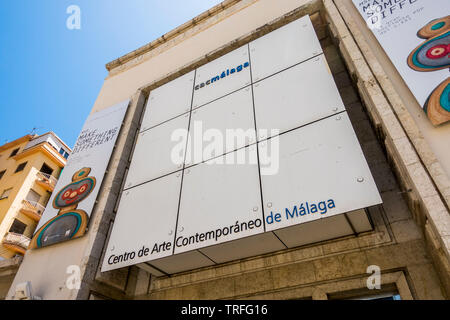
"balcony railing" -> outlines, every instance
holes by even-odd
[[[23,214],[27,215],[30,218],[36,221],[39,221],[45,209],[45,207],[40,204],[36,202],[27,200],[23,200],[22,202],[22,206],[20,210]]]
[[[49,174],[41,172],[38,172],[37,175],[37,182],[49,191],[52,192],[58,180],[56,178]]]
[[[12,233],[13,232],[8,232],[3,239],[3,245],[8,248],[18,253],[24,254],[28,247],[30,243],[31,239],[27,237],[22,234]]]

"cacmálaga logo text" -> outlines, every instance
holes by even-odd
[[[228,69],[220,74],[220,76],[218,75],[215,76],[205,82],[203,82],[195,86],[195,90],[199,90],[199,89],[209,85],[226,77],[242,71],[245,68],[249,67],[250,63],[249,62],[245,62],[245,63],[240,65],[235,68]]]

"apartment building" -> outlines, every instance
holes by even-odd
[[[17,255],[23,256],[28,247],[31,238],[48,202],[50,196],[54,189],[61,171],[64,167],[71,150],[61,139],[52,132],[39,135],[27,135],[0,146],[0,256],[6,260]]]

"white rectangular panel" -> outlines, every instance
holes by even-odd
[[[274,232],[288,248],[292,248],[313,243],[319,242],[346,236],[354,234],[348,222],[343,214],[308,222],[274,231]]]
[[[192,71],[151,91],[149,97],[145,111],[141,127],[141,132],[161,123],[168,120],[190,111],[191,105],[194,76],[195,72]]]
[[[259,184],[258,165],[250,164],[248,160],[240,164],[217,164],[218,161],[229,159],[236,159],[235,156],[252,156],[252,162],[256,160],[256,144],[189,168],[185,170],[180,204],[175,253],[179,253],[252,235],[258,234],[263,232],[260,188]],[[232,226],[232,231],[222,232],[223,228],[228,228]]]
[[[260,255],[285,249],[286,248],[272,232],[268,232],[253,236],[205,248],[199,250],[217,263],[222,263],[254,256]]]
[[[305,16],[257,39],[249,43],[250,50],[252,74],[254,83],[255,82],[300,62],[304,61],[322,52],[320,44],[310,19],[309,16]]]
[[[130,189],[123,191],[105,256],[102,271],[106,271],[152,260],[172,255],[181,183],[181,173],[175,173]],[[128,258],[124,259],[127,252],[129,254]],[[133,251],[135,256],[130,256]]]
[[[126,181],[125,188],[129,188],[165,175],[182,169],[182,165],[184,160],[185,145],[189,120],[189,114],[185,114],[146,131],[140,133],[136,144]],[[172,133],[177,137],[172,141]]]
[[[339,93],[324,56],[320,56],[279,73],[261,81],[254,85],[255,111],[258,129],[277,129],[283,132],[318,120],[338,112],[344,111],[345,107]],[[260,136],[266,138],[266,134],[261,133]],[[268,135],[272,136],[269,130]]]
[[[197,69],[196,73],[193,103],[193,109],[205,104],[250,84],[250,70],[249,63],[248,46],[245,45],[217,59],[212,61]]]
[[[188,148],[191,152],[186,159],[186,165],[194,164],[211,159],[255,142],[255,136],[253,106],[251,88],[247,87],[194,110],[191,117],[190,132],[191,140]]]
[[[381,199],[347,114],[344,112],[260,143],[259,145],[260,159],[265,159],[269,145],[279,141],[279,169],[277,173],[270,175],[264,175],[262,170],[262,183],[263,197],[265,204],[266,230],[273,230],[371,206],[381,203]],[[269,216],[274,217],[272,223],[268,222]],[[271,160],[276,161],[276,153]]]

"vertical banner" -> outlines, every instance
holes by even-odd
[[[43,247],[80,237],[86,232],[91,212],[94,206],[107,166],[124,118],[130,100],[126,100],[108,108],[92,114],[88,117],[76,142],[73,150],[55,188],[38,226],[37,230],[30,244],[30,249]]]
[[[432,124],[436,126],[450,121],[450,79],[449,75],[450,57],[450,0],[353,0],[353,2],[378,40],[423,109]]]

